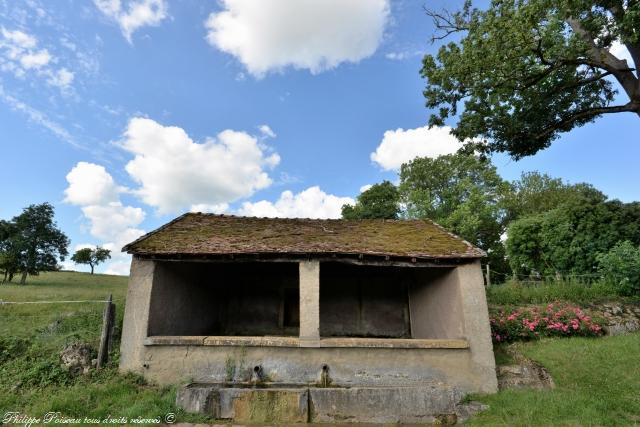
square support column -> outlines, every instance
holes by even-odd
[[[119,368],[121,372],[134,371],[142,374],[145,357],[145,349],[144,342],[148,334],[149,309],[151,300],[151,294],[156,270],[154,261],[137,259],[135,256],[132,260],[122,328]]]
[[[493,349],[484,282],[480,261],[458,266],[454,271],[459,287],[463,313],[465,335],[470,347],[471,354],[479,390],[484,393],[494,393],[498,391]]]
[[[300,321],[299,338],[300,336],[300,346],[305,347],[320,347],[320,266],[318,261],[300,261],[299,266]]]

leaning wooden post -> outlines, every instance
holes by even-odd
[[[486,280],[486,286],[487,288],[491,286],[490,270],[490,266],[488,262],[486,265],[486,276],[485,274]]]
[[[108,337],[107,354],[107,361],[112,350],[114,337],[114,333],[116,320],[116,306],[115,302],[110,304],[109,319]]]
[[[103,319],[101,335],[97,361],[97,368],[101,368],[107,361],[108,359],[109,333],[112,316],[111,317],[112,309],[112,295],[110,294],[104,308],[103,315]]]

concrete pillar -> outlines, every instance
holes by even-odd
[[[121,343],[120,363],[119,368],[121,372],[131,371],[139,373],[143,371],[145,352],[144,342],[147,336],[148,331],[149,309],[155,269],[155,262],[147,260],[141,260],[134,257],[132,261],[128,285],[128,290],[125,305]]]
[[[300,328],[299,332],[300,340],[300,345],[304,347],[320,347],[320,266],[318,261],[301,261],[299,264],[299,283],[300,305]]]
[[[478,382],[478,391],[489,393],[497,393],[497,383],[493,350],[487,304],[484,285],[484,280],[480,262],[479,260],[472,263],[461,265],[454,270],[459,288],[462,306],[465,336],[469,343],[474,372],[478,375],[473,380]]]

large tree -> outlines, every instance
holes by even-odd
[[[588,183],[566,184],[561,178],[553,178],[548,175],[535,171],[522,173],[520,179],[512,182],[513,190],[506,198],[504,204],[508,214],[507,220],[514,220],[526,216],[542,213],[556,208],[573,200],[586,198],[596,202],[604,202],[608,197]]]
[[[439,157],[435,159],[427,158],[417,158],[401,166],[399,187],[403,204],[406,209],[406,216],[410,218],[429,218],[488,252],[490,262],[499,270],[504,270],[504,248],[500,239],[505,229],[504,223],[506,212],[503,206],[503,201],[511,191],[511,185],[499,176],[495,167],[488,160],[484,160],[472,155],[454,154]]]
[[[370,219],[374,218],[387,219],[396,219],[400,213],[399,200],[399,192],[395,185],[388,181],[383,182],[372,186],[358,196],[355,206],[346,204],[342,206],[342,217],[345,219]]]
[[[78,250],[72,255],[71,260],[78,264],[84,264],[89,265],[91,270],[91,274],[94,274],[94,268],[99,264],[111,258],[111,251],[98,246],[94,248],[83,248]]]
[[[57,226],[54,220],[54,208],[49,202],[37,205],[31,205],[24,209],[22,213],[11,220],[15,227],[15,232],[9,238],[14,246],[18,264],[18,269],[21,273],[21,284],[25,284],[28,274],[36,275],[41,271],[57,270],[58,259],[64,260],[68,253],[67,248],[70,240]]]
[[[436,55],[425,55],[421,72],[426,81],[425,95],[427,108],[437,109],[429,121],[430,125],[444,125],[447,118],[457,116],[458,120],[452,133],[462,141],[474,141],[475,148],[491,152],[507,152],[516,159],[533,154],[547,147],[562,133],[590,122],[604,114],[628,112],[640,117],[640,82],[637,68],[640,64],[640,0],[492,0],[487,10],[473,9],[469,0],[459,12],[428,11],[437,29],[433,39],[442,39],[460,33],[460,39],[443,45]],[[613,46],[626,47],[631,57],[630,62],[614,54]],[[618,95],[617,83],[624,93]]]

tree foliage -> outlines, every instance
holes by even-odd
[[[355,205],[343,205],[342,210],[342,217],[345,219],[373,219],[377,218],[384,219],[397,219],[400,211],[399,202],[400,196],[398,190],[395,185],[388,181],[383,181],[382,183],[376,184],[359,195]]]
[[[433,40],[443,39],[454,33],[462,33],[461,40],[443,45],[436,55],[425,55],[421,75],[427,80],[424,92],[427,107],[436,110],[428,124],[442,126],[447,118],[455,116],[459,119],[452,133],[462,141],[483,140],[474,148],[488,151],[507,152],[516,159],[533,154],[547,147],[562,133],[590,122],[603,114],[629,112],[640,115],[640,82],[636,68],[640,63],[640,1],[634,0],[492,0],[487,10],[474,9],[468,0],[463,9],[455,13],[428,11],[438,31]],[[627,47],[635,65],[611,54],[612,44],[618,42]],[[618,96],[613,80],[624,90],[624,96]],[[627,102],[616,102],[625,97]]]
[[[640,203],[625,204],[618,201],[603,202],[587,198],[583,198],[570,201],[550,211],[521,218],[510,223],[506,245],[508,259],[513,271],[519,274],[538,273],[548,275],[559,273],[592,274],[596,273],[598,255],[608,251],[620,241],[628,240],[636,244],[640,244]]]
[[[484,160],[472,155],[460,154],[453,154],[434,158],[418,158],[401,166],[399,187],[403,205],[406,207],[406,216],[410,218],[429,218],[488,252],[490,261],[498,270],[504,261],[504,249],[499,239],[505,228],[505,212],[502,202],[511,190],[511,185],[499,176],[495,167],[488,160]]]
[[[91,274],[94,274],[94,268],[99,264],[111,258],[111,251],[98,246],[94,248],[83,248],[78,250],[72,255],[71,260],[78,264],[85,264],[90,266],[91,270]]]
[[[635,245],[629,241],[627,240],[618,243],[606,253],[598,255],[597,260],[600,273],[611,283],[616,285],[620,294],[629,296],[636,295],[640,295],[640,246]]]
[[[3,275],[2,282],[11,281],[19,268],[18,259],[18,254],[15,239],[11,238],[16,234],[15,224],[8,221],[0,220],[0,271]]]
[[[504,202],[508,215],[508,221],[530,215],[547,212],[573,200],[580,199],[588,199],[598,202],[604,202],[607,197],[601,192],[589,184],[584,183],[574,184],[566,184],[559,178],[553,178],[548,175],[536,171],[523,173],[520,178],[512,183],[513,191],[508,194]]]
[[[53,270],[57,269],[58,259],[65,260],[69,240],[63,232],[58,229],[54,219],[54,208],[49,202],[37,205],[31,205],[24,209],[21,214],[13,218],[10,222],[4,221],[2,225],[3,230],[1,237],[0,248],[2,252],[3,260],[8,260],[10,267],[10,274],[17,272],[22,273],[21,284],[25,283],[28,274],[36,275],[41,271]]]

